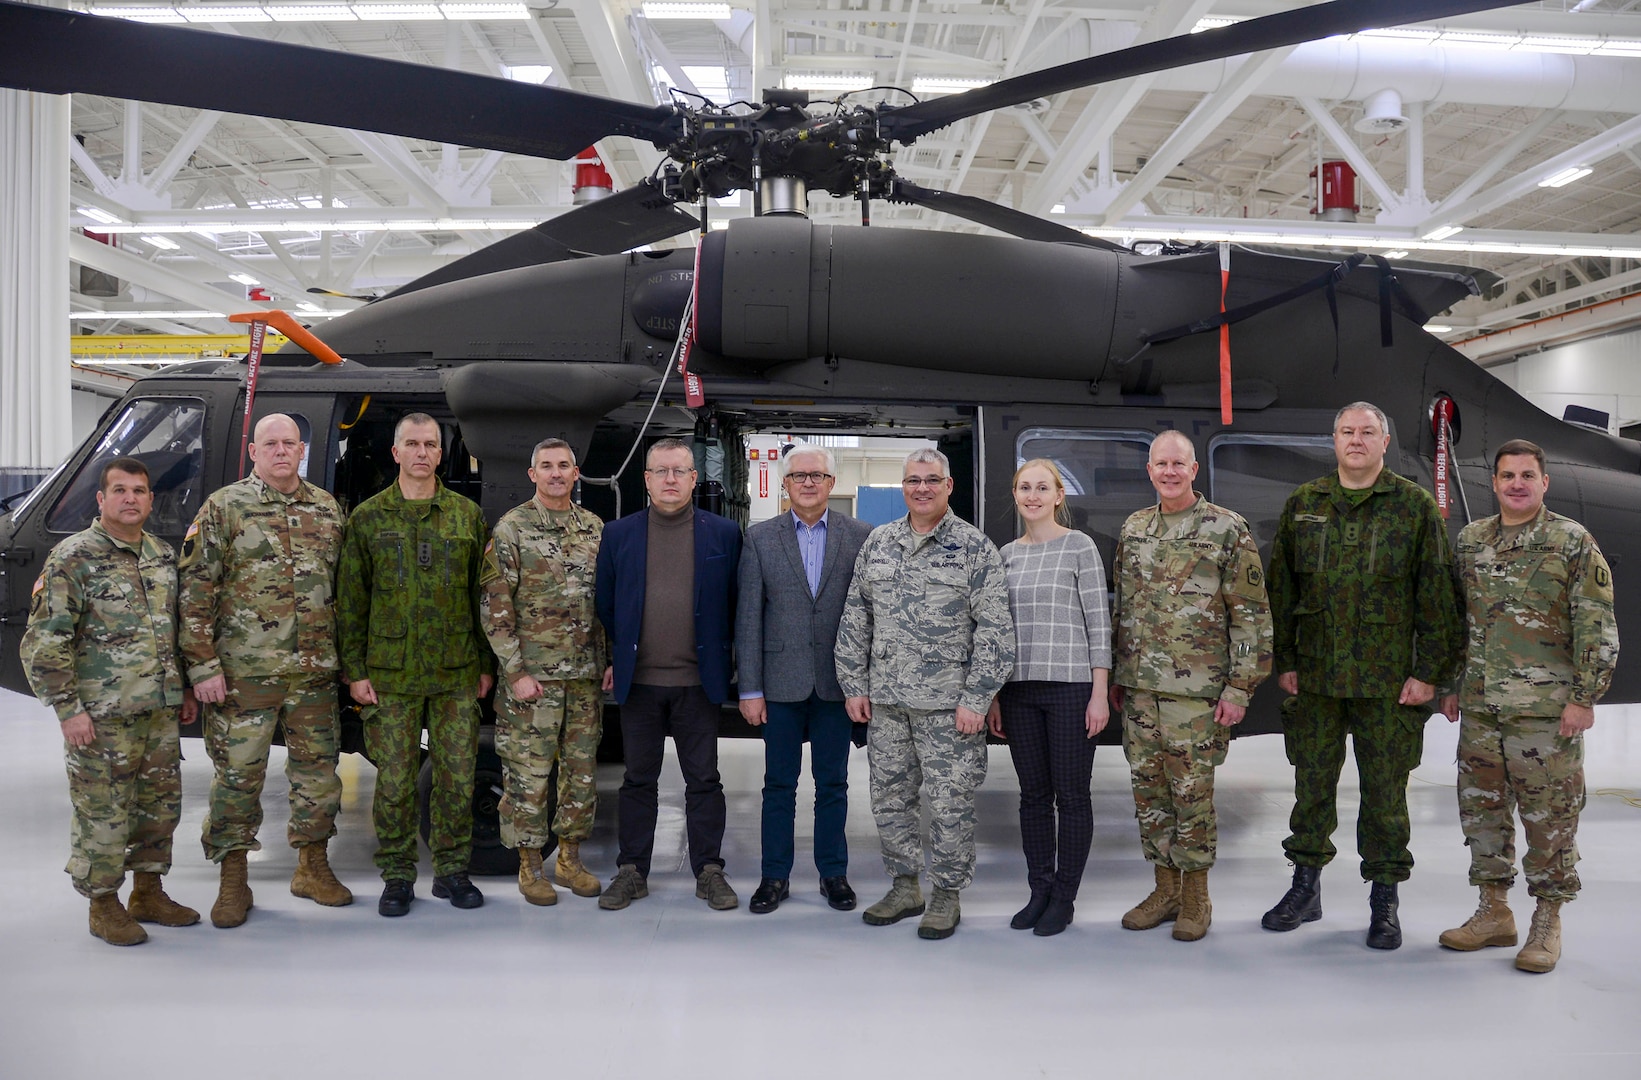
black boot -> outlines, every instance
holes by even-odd
[[[1039,893],[1032,893],[1027,904],[1011,918],[1011,928],[1018,930],[1034,929],[1050,902],[1050,895],[1047,891]]]
[[[1063,932],[1073,920],[1074,912],[1074,901],[1055,897],[1050,899],[1044,911],[1033,928],[1033,934],[1037,936],[1052,936]]]
[[[1262,917],[1262,926],[1268,930],[1284,932],[1294,930],[1303,923],[1319,920],[1322,916],[1320,897],[1320,867],[1295,865],[1292,886],[1276,906]]]
[[[1370,894],[1370,924],[1366,939],[1367,946],[1374,949],[1393,950],[1399,948],[1402,943],[1402,934],[1397,912],[1399,903],[1396,884],[1374,882]]]

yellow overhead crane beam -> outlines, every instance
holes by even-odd
[[[76,335],[71,337],[71,356],[75,361],[96,360],[128,360],[142,362],[178,361],[235,357],[244,354],[249,348],[248,334],[192,335],[141,334],[137,335]],[[286,344],[288,340],[282,335],[269,331],[263,348],[272,351]]]

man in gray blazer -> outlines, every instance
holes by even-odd
[[[853,910],[857,899],[847,880],[847,772],[851,730],[834,664],[835,641],[857,554],[871,528],[865,523],[827,508],[835,480],[835,462],[830,450],[799,443],[785,458],[783,485],[792,510],[747,529],[739,569],[739,593],[735,637],[741,713],[750,724],[763,727],[766,762],[762,809],[762,878],[748,905],[753,914],[771,913],[787,898],[794,859],[795,798],[804,741],[809,740],[815,792],[815,859],[822,893],[836,910]]]

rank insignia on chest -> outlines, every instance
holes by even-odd
[[[1354,544],[1358,543],[1360,534],[1360,523],[1353,521],[1343,523],[1342,532],[1342,539],[1345,544]]]
[[[417,561],[419,566],[423,568],[429,568],[432,564],[433,546],[430,541],[423,540],[418,542],[417,547]]]
[[[287,520],[288,526],[293,530],[299,530],[302,525],[302,520],[300,516],[294,515],[288,515]]]

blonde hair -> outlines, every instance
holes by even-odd
[[[1017,488],[1022,474],[1030,468],[1043,468],[1049,473],[1060,499],[1054,510],[1054,519],[1056,523],[1069,528],[1074,527],[1066,497],[1066,491],[1063,478],[1055,462],[1045,458],[1036,458],[1025,462],[1016,469],[1011,482],[1011,492]]]

